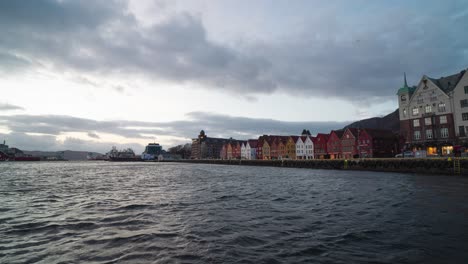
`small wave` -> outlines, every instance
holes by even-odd
[[[267,243],[266,241],[259,238],[256,238],[251,236],[247,236],[241,235],[243,236],[239,236],[232,240],[229,244],[233,244],[238,245],[244,247],[255,247],[263,245]]]

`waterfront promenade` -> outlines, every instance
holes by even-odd
[[[430,174],[459,175],[463,175],[468,176],[468,159],[464,158],[401,158],[390,158],[386,159],[360,159],[344,160],[340,159],[330,160],[233,160],[206,159],[202,160],[186,160],[168,161],[171,162],[197,163],[206,164],[261,166],[284,167],[301,168],[320,169],[370,171],[411,173]]]

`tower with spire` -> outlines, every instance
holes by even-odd
[[[404,73],[404,80],[403,85],[398,91],[397,96],[398,94],[399,110],[400,120],[408,119],[409,113],[409,109],[408,108],[410,99],[415,89],[414,87],[409,87],[407,81],[406,73]]]

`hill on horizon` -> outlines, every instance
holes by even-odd
[[[395,133],[399,133],[400,128],[399,115],[398,109],[396,109],[396,110],[389,114],[383,117],[375,117],[361,120],[350,124],[344,127],[344,129],[349,128],[362,128],[377,129],[381,129],[390,130]]]

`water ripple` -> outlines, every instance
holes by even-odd
[[[5,163],[0,163],[0,263],[279,263],[466,263],[468,256],[468,223],[465,218],[468,213],[468,179],[460,177],[443,177],[386,173],[308,170],[303,169],[182,164],[79,162],[61,163]]]

